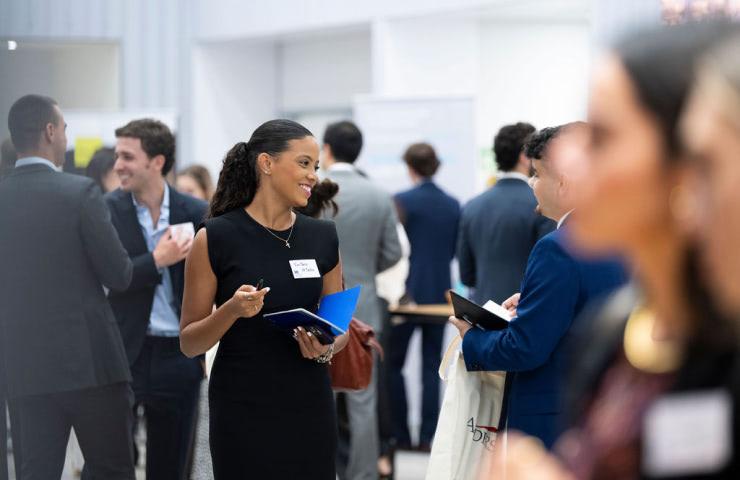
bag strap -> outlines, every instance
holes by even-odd
[[[442,359],[440,365],[438,372],[439,376],[443,381],[447,381],[447,372],[453,356],[456,352],[458,347],[462,341],[462,338],[458,335],[453,338],[453,339],[448,346]]]

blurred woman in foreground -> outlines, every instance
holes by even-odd
[[[725,313],[732,316],[736,320],[740,319],[740,225],[740,119],[740,36],[736,36],[711,51],[701,62],[697,81],[682,124],[682,133],[691,157],[692,174],[690,186],[697,209],[692,216],[702,245],[702,263],[712,284],[714,293]]]
[[[592,135],[589,163],[583,167],[582,197],[571,224],[576,245],[587,252],[621,251],[635,268],[635,283],[611,297],[593,319],[581,322],[582,340],[569,389],[570,428],[555,447],[560,459],[549,456],[532,439],[512,440],[506,456],[507,478],[570,478],[603,480],[633,478],[739,478],[735,441],[740,431],[737,412],[737,370],[733,367],[739,357],[734,327],[713,311],[712,301],[695,270],[694,249],[684,229],[689,206],[685,192],[686,163],[677,139],[678,121],[688,92],[696,59],[730,27],[708,23],[660,29],[632,37],[617,47],[595,72],[589,112]]]

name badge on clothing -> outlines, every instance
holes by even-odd
[[[313,259],[306,259],[302,260],[293,260],[289,261],[294,279],[317,278],[321,277],[316,261]]]
[[[710,392],[681,393],[671,394],[660,399],[646,412],[643,454],[643,469],[648,475],[657,477],[666,476],[704,474],[715,472],[725,467],[731,458],[733,450],[732,427],[732,400],[725,390],[715,390]]]

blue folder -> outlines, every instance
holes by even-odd
[[[361,287],[357,286],[350,289],[322,297],[317,313],[313,313],[305,309],[301,308],[265,314],[264,318],[271,322],[276,327],[292,335],[295,328],[301,326],[316,337],[323,344],[331,344],[336,336],[346,333],[358,302]]]

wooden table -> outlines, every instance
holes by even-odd
[[[403,316],[405,321],[409,317],[413,317],[420,316],[419,320],[425,320],[431,323],[445,323],[449,317],[453,315],[453,309],[451,304],[432,304],[412,305],[399,305],[389,309],[389,313],[394,316]]]

